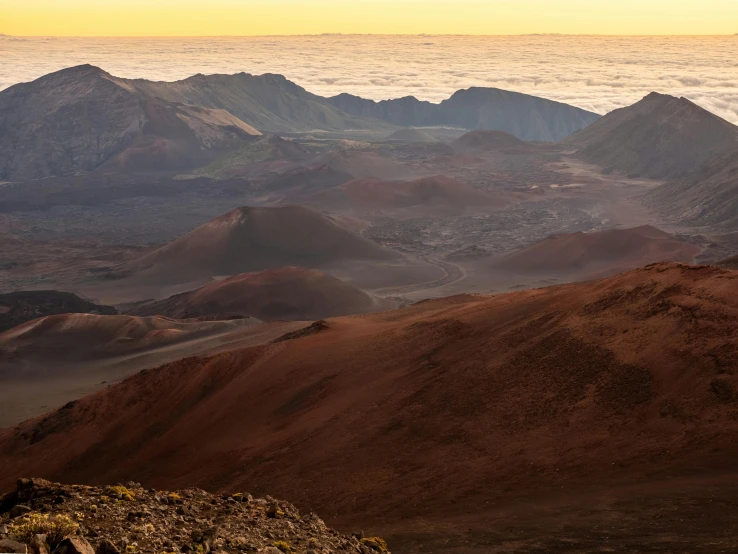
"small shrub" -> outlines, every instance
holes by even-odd
[[[135,493],[127,488],[123,486],[110,486],[105,489],[106,494],[112,497],[131,502],[135,500]]]
[[[271,518],[280,519],[284,517],[285,516],[285,512],[275,505],[273,505],[268,508],[266,512],[267,517]]]
[[[272,546],[277,548],[284,553],[288,554],[292,552],[292,548],[289,543],[288,543],[284,541],[276,541],[272,543]]]
[[[361,543],[378,552],[383,553],[388,552],[388,547],[386,542],[382,538],[378,537],[370,537],[361,539]]]
[[[28,544],[38,534],[43,534],[47,535],[47,541],[52,550],[56,548],[66,537],[75,533],[79,525],[66,515],[58,515],[53,519],[47,514],[30,513],[22,517],[19,521],[8,526],[8,534],[16,536],[22,542]]]

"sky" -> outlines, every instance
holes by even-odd
[[[738,33],[738,0],[228,0],[0,0],[0,33],[17,36],[222,36],[294,35],[330,33],[359,34],[441,34],[508,35],[542,33],[620,35],[733,35]]]

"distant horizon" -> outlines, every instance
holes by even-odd
[[[334,33],[330,32],[320,33],[264,34],[241,35],[235,34],[201,35],[125,35],[121,34],[97,35],[66,35],[62,34],[54,35],[23,35],[0,32],[0,37],[19,38],[87,38],[102,39],[106,38],[153,39],[194,39],[217,38],[268,38],[291,37],[431,37],[531,37],[539,36],[544,37],[612,37],[623,38],[632,37],[637,38],[658,37],[662,38],[667,37],[685,38],[738,37],[738,33],[708,33],[686,34],[660,33],[634,34],[595,33],[518,33],[502,34],[462,33]]]

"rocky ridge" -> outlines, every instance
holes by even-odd
[[[102,487],[59,484],[40,479],[19,479],[15,490],[0,498],[0,551],[22,554],[63,554],[178,553],[207,554],[211,552],[257,552],[268,554],[388,553],[387,546],[380,537],[364,537],[360,531],[349,537],[328,528],[314,512],[302,516],[292,504],[269,497],[257,499],[246,493],[214,495],[198,489],[170,492],[145,489],[136,483]]]

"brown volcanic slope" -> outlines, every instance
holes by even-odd
[[[714,226],[731,231],[738,228],[738,149],[735,152],[712,160],[693,174],[665,184],[655,189],[646,196],[647,203],[658,210],[669,219],[693,226]]]
[[[0,294],[0,333],[26,322],[43,316],[64,313],[90,313],[106,315],[114,315],[118,313],[114,307],[100,305],[87,301],[72,293],[49,290],[41,290],[39,291],[18,291],[4,294]]]
[[[669,261],[690,263],[701,249],[696,245],[685,242],[649,225],[626,229],[615,229],[595,232],[552,235],[546,239],[505,256],[494,264],[497,268],[524,273],[551,272],[573,272],[588,269],[600,271],[630,269],[650,263]]]
[[[57,314],[30,321],[0,334],[0,422],[1,427],[32,417],[104,387],[104,383],[109,383],[143,369],[206,352],[227,350],[233,344],[249,344],[249,336],[262,334],[256,331],[258,320],[242,319],[230,321],[177,321],[160,317],[134,317],[121,315]],[[290,325],[275,336],[293,329]]]
[[[454,140],[451,144],[454,149],[460,152],[479,152],[516,147],[525,144],[523,141],[512,135],[501,131],[471,131]]]
[[[289,267],[255,273],[246,273],[207,285],[196,290],[137,307],[131,314],[140,316],[161,315],[174,318],[185,318],[211,316],[227,313],[242,314],[266,321],[277,320],[313,320],[336,316],[377,311],[381,307],[390,308],[392,303],[379,301],[360,290],[318,270]]]
[[[334,262],[349,260],[396,260],[398,255],[343,227],[331,218],[311,209],[298,206],[264,208],[241,207],[217,218],[169,244],[123,266],[126,272],[145,272],[149,275],[157,275],[168,281],[233,274],[289,266],[317,267]]]
[[[308,148],[292,140],[286,140],[276,135],[271,135],[248,143],[236,148],[196,171],[194,174],[222,179],[247,174],[253,176],[265,172],[279,171],[283,172],[292,168],[298,164],[314,157],[313,152]]]
[[[348,528],[362,521],[367,529],[397,531],[389,537],[395,552],[428,552],[450,547],[460,532],[466,553],[481,544],[479,552],[542,551],[592,551],[604,544],[616,551],[727,551],[736,542],[734,504],[737,499],[735,460],[738,453],[738,273],[707,267],[659,264],[605,280],[492,296],[463,296],[424,302],[403,310],[328,320],[328,328],[298,338],[205,359],[188,359],[136,376],[49,415],[0,432],[0,487],[9,487],[17,476],[30,474],[72,482],[98,483],[137,480],[152,487],[200,486],[210,490],[293,491],[300,506],[320,509],[330,521]],[[724,474],[726,487],[714,486]]]
[[[50,315],[30,321],[0,334],[4,363],[0,368],[0,374],[4,377],[19,377],[25,375],[53,375],[61,367],[91,360],[121,357],[190,340],[207,335],[212,335],[257,323],[248,319],[228,321],[177,321],[164,317],[136,317],[125,315],[101,315],[78,313]],[[31,368],[30,360],[42,360],[45,365]],[[23,367],[15,368],[15,362],[22,359]]]
[[[158,99],[144,98],[140,102],[146,122],[142,128],[142,132],[134,138],[131,144],[101,166],[105,170],[160,170],[193,167],[217,157],[220,152],[226,152],[241,145],[253,143],[261,133],[224,110],[212,110],[196,106],[166,103]]]
[[[492,207],[501,207],[508,203],[503,199],[490,193],[478,190],[460,181],[441,175],[408,181],[386,181],[374,178],[352,180],[338,187],[308,195],[287,197],[288,202],[306,204],[334,211],[351,210],[358,213],[375,212],[387,212],[401,210],[444,212],[456,213],[462,210],[476,208],[488,210]]]
[[[738,128],[686,99],[652,93],[634,105],[613,111],[591,125],[564,140],[563,144],[578,148],[576,156],[585,161],[599,165],[608,170],[621,171],[633,176],[672,179],[697,172],[718,157],[738,151]]]

